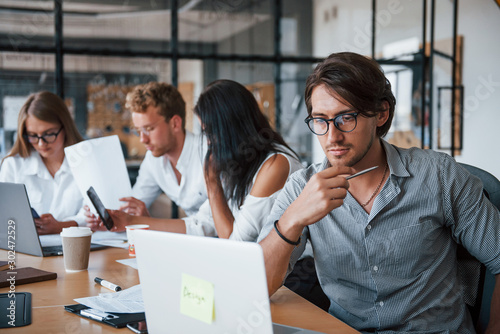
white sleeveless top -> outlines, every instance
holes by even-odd
[[[278,191],[267,197],[256,197],[249,194],[245,198],[243,205],[239,209],[237,204],[232,201],[228,203],[234,218],[233,231],[229,239],[244,241],[256,241],[261,229],[266,222],[274,202],[280,191]],[[184,218],[187,234],[213,236],[217,235],[210,208],[209,200],[207,199],[196,215]],[[262,163],[253,178],[252,186],[262,166],[268,159],[277,154],[283,155],[289,161],[289,169],[288,176],[298,170],[303,168],[302,164],[294,156],[286,147],[278,146],[278,148],[284,152],[271,152]]]

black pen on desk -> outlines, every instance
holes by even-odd
[[[107,288],[113,291],[117,292],[121,290],[122,290],[121,287],[115,284],[98,277],[95,277],[94,281],[102,286]]]

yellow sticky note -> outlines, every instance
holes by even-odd
[[[183,314],[204,322],[210,324],[215,320],[214,293],[214,284],[207,281],[187,274],[182,274],[181,294],[180,303],[180,312]]]

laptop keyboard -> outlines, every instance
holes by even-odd
[[[42,248],[44,256],[52,256],[63,255],[62,246],[63,245],[57,245],[53,246],[43,246]],[[91,246],[90,251],[108,248],[108,246],[92,243],[91,242]]]

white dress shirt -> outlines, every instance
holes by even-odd
[[[80,225],[85,225],[85,217],[83,213],[83,198],[75,181],[72,174],[66,158],[53,178],[46,167],[37,151],[33,150],[28,158],[23,158],[18,155],[6,158],[3,162],[0,168],[0,182],[21,183],[25,185],[31,207],[36,210],[39,215],[50,213],[57,221],[75,221]]]
[[[276,198],[280,191],[278,191],[267,197],[256,197],[251,195],[247,195],[242,206],[238,208],[237,204],[230,200],[228,204],[234,217],[233,230],[230,239],[242,241],[256,241],[262,227],[266,221]],[[184,218],[186,225],[186,233],[196,235],[217,236],[208,198],[196,215]],[[283,155],[289,161],[289,171],[288,176],[303,167],[299,161],[286,148],[279,146],[284,151],[288,153],[286,154],[273,152],[268,155],[255,174],[252,182],[252,186],[262,166],[268,159],[277,154]]]
[[[201,137],[190,132],[186,131],[185,139],[182,151],[177,163],[176,168],[182,176],[179,184],[173,168],[168,158],[164,156],[158,157],[154,157],[149,150],[140,166],[137,180],[133,187],[133,196],[142,201],[149,207],[159,195],[163,192],[174,202],[183,209],[187,216],[195,214],[207,198],[203,169],[204,158],[206,153],[206,146],[201,142]]]

